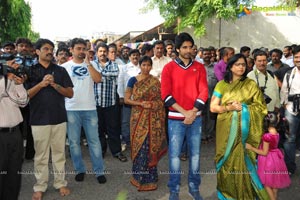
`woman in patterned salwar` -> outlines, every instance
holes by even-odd
[[[256,154],[245,149],[246,142],[257,147],[259,145],[263,131],[263,118],[267,113],[267,109],[263,99],[263,95],[256,83],[252,80],[246,77],[247,71],[247,65],[246,58],[241,54],[236,54],[229,60],[225,74],[224,79],[216,84],[210,106],[211,112],[218,113],[216,128],[216,154],[215,158],[217,175],[217,189],[218,199],[252,200],[257,199],[263,200],[269,198],[258,177],[256,171]]]
[[[152,68],[152,59],[147,56],[143,56],[139,61],[141,73],[138,75],[129,79],[125,95],[125,103],[132,106],[130,124],[131,154],[132,162],[133,160],[132,175],[130,181],[133,185],[137,187],[138,191],[148,191],[157,189],[158,174],[157,169],[158,160],[167,152],[167,147],[165,129],[165,113],[164,104],[161,99],[160,90],[160,82],[157,78],[150,75],[150,71]]]

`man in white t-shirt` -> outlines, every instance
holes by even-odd
[[[71,156],[76,173],[75,180],[80,182],[84,180],[86,169],[82,158],[80,142],[81,128],[83,126],[87,140],[93,167],[93,171],[96,175],[97,179],[100,184],[105,183],[106,179],[104,175],[104,166],[100,141],[98,135],[98,118],[96,108],[96,103],[93,89],[94,83],[99,83],[101,80],[101,75],[91,64],[86,56],[87,51],[86,46],[86,42],[80,38],[74,38],[70,44],[70,49],[73,59],[61,65],[66,69],[70,76],[74,86],[74,98],[66,99],[65,103],[67,112],[68,123],[67,124],[67,131]]]

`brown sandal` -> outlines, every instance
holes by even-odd
[[[186,153],[182,153],[180,157],[181,162],[182,161],[186,161],[188,157]]]

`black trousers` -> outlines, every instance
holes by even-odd
[[[107,149],[107,142],[111,152],[114,156],[121,152],[121,144],[120,133],[121,133],[118,116],[119,116],[118,109],[116,105],[104,108],[97,106],[98,122],[98,128],[99,136],[102,148],[102,152],[105,153]]]
[[[0,150],[1,154],[0,159],[0,200],[17,200],[19,195],[21,184],[21,173],[23,158],[23,139],[21,134],[18,128],[0,128]]]
[[[33,139],[31,127],[29,122],[30,120],[30,106],[28,105],[23,108],[20,109],[22,114],[23,120],[24,120],[20,125],[20,129],[23,136],[23,138],[25,134],[26,136],[26,142],[25,155],[25,159],[26,159],[30,160],[34,158],[35,153]]]

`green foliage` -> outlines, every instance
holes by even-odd
[[[178,29],[181,30],[185,28],[190,26],[194,28],[194,33],[196,36],[200,36],[204,35],[206,30],[205,25],[205,21],[213,17],[219,18],[227,20],[235,20],[239,12],[239,4],[250,5],[254,0],[245,1],[237,0],[145,0],[147,4],[147,6],[141,10],[146,13],[148,9],[153,10],[151,9],[158,8],[161,15],[165,20],[165,25],[169,26],[173,24],[178,23]]]
[[[31,22],[31,10],[30,5],[23,0],[1,0],[0,3],[0,25],[1,29],[0,34],[0,42],[9,41],[14,41],[18,37],[26,37],[30,39],[35,41],[38,37],[39,39],[39,34],[32,31]]]
[[[300,0],[278,0],[278,3],[281,5],[294,6],[299,7],[300,5]]]

